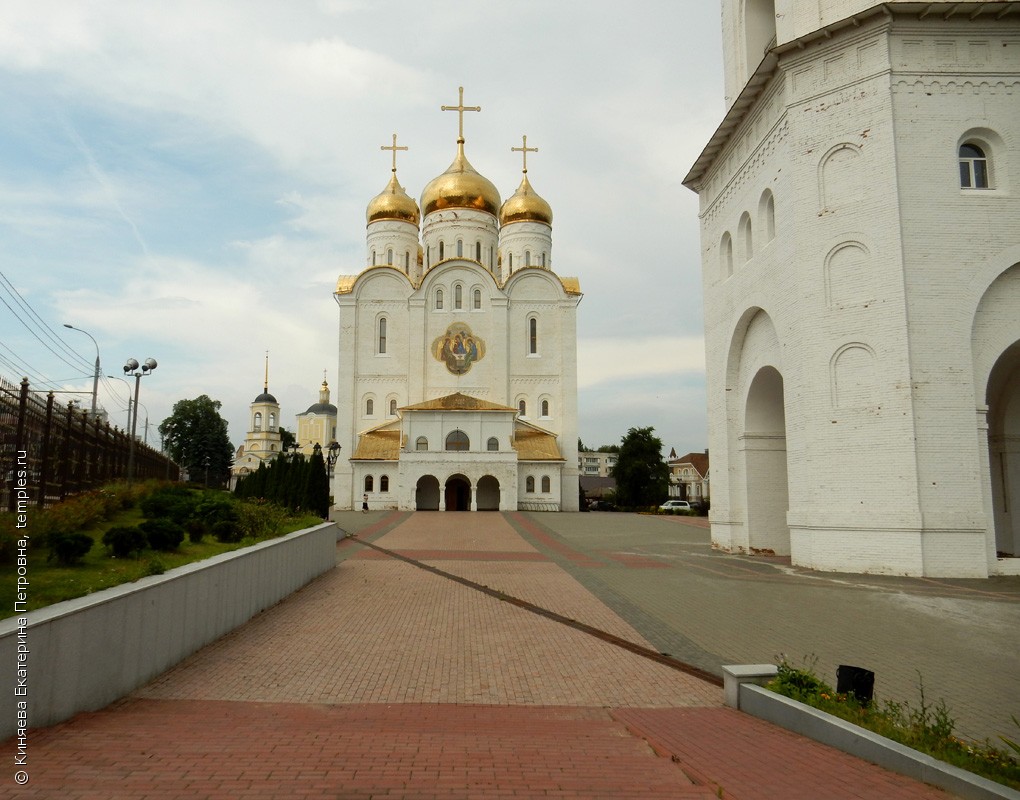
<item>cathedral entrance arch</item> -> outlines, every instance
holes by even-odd
[[[439,510],[440,506],[440,487],[438,479],[434,476],[430,475],[425,475],[418,480],[416,487],[416,510]]]
[[[460,474],[449,477],[445,486],[445,507],[447,511],[468,511],[471,507],[471,487],[470,483],[466,477]]]
[[[488,510],[499,510],[500,494],[500,486],[498,480],[489,474],[479,479],[477,486],[477,510],[481,511]]]
[[[1020,556],[1020,516],[1015,507],[1020,500],[1020,342],[1016,342],[999,358],[992,370],[987,389],[989,454],[989,459],[996,552],[1003,555]]]
[[[781,555],[790,555],[790,535],[787,520],[789,502],[783,377],[773,366],[760,368],[751,382],[746,401],[744,433],[740,441],[744,455],[746,482],[747,538],[750,552],[769,552]]]

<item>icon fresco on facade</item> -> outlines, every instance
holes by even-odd
[[[449,326],[444,334],[436,339],[432,345],[432,353],[437,360],[445,363],[448,371],[456,375],[464,375],[470,370],[473,363],[482,359],[485,353],[485,346],[483,340],[473,334],[468,326],[463,323],[454,323]]]

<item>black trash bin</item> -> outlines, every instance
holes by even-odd
[[[837,692],[853,695],[862,706],[868,706],[872,702],[874,691],[874,672],[860,667],[845,665],[839,665],[837,669]]]

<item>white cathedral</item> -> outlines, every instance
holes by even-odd
[[[336,440],[342,449],[331,482],[337,509],[360,508],[364,498],[371,509],[438,510],[578,510],[576,310],[581,298],[578,279],[558,276],[552,269],[552,209],[531,187],[527,173],[528,141],[512,149],[523,154],[524,175],[515,193],[503,203],[495,186],[471,166],[465,154],[464,113],[481,109],[464,106],[462,88],[458,105],[441,108],[458,112],[459,126],[455,157],[448,169],[425,186],[420,205],[403,190],[396,175],[397,140],[381,149],[393,151],[392,174],[387,187],[367,205],[366,266],[356,275],[341,275],[334,291],[339,310],[339,357]]]
[[[868,0],[722,0],[727,114],[683,182],[700,197],[712,486],[712,539],[724,551],[791,555],[793,564],[824,570],[934,576],[982,577],[1020,572],[1020,197],[1020,5],[1000,2],[872,2]]]

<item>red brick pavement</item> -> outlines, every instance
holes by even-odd
[[[769,800],[773,798],[935,800],[946,795],[722,707],[719,688],[404,562],[349,557],[340,567],[189,659],[123,702],[29,735],[29,785],[15,788],[9,776],[0,776],[0,797],[79,800],[264,799],[320,800],[342,798],[709,798]],[[550,561],[531,561],[534,549],[520,538],[503,515],[415,515],[405,519],[391,515],[363,531],[387,548],[429,553],[444,569],[646,646],[632,628]],[[0,744],[0,759],[13,764],[14,741]]]

